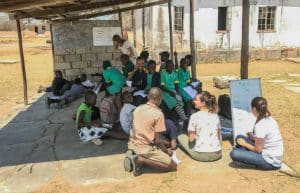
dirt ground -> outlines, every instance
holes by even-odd
[[[71,193],[84,192],[147,192],[159,193],[170,192],[261,192],[290,192],[295,193],[300,191],[300,183],[299,179],[291,178],[277,173],[261,172],[255,170],[241,169],[236,170],[238,175],[231,176],[226,167],[222,165],[216,166],[209,164],[200,166],[186,156],[182,160],[189,163],[179,167],[179,171],[161,175],[153,174],[146,174],[139,177],[133,182],[126,181],[117,183],[111,182],[98,185],[91,185],[81,186],[65,181],[58,176],[36,192],[48,193],[63,192]],[[284,144],[285,152],[284,159],[287,164],[296,170],[300,172],[300,94],[295,93],[284,88],[283,84],[271,83],[267,81],[276,79],[285,80],[289,83],[300,83],[300,78],[293,77],[289,77],[287,73],[296,73],[300,74],[300,64],[293,63],[285,61],[254,61],[249,63],[249,77],[260,77],[262,81],[262,88],[263,96],[266,97],[269,103],[271,113],[279,123],[284,140]],[[49,44],[47,46],[45,37],[36,37],[34,38],[29,36],[24,39],[24,46],[26,65],[28,84],[28,94],[30,99],[34,97],[39,85],[49,85],[53,76],[53,66],[51,48]],[[23,102],[23,96],[22,79],[20,63],[13,64],[0,64],[0,122],[5,120],[12,113],[14,108]],[[212,77],[216,75],[239,75],[239,63],[218,63],[214,64],[197,64],[197,76],[202,80],[204,84],[203,88],[209,91],[217,96],[221,94],[228,93],[228,89],[220,90],[214,87],[213,88]],[[0,60],[5,59],[14,59],[19,60],[18,46],[15,33],[0,33]],[[211,167],[211,173],[201,173],[201,167]],[[228,142],[224,142],[224,148],[230,149],[231,147]]]
[[[24,37],[24,45],[25,61],[27,74],[28,90],[28,95],[30,99],[36,94],[37,88],[41,85],[45,85],[50,84],[53,77],[53,64],[51,46],[45,42],[47,38],[43,37],[33,37]],[[1,111],[0,118],[0,122],[4,120],[12,111],[15,106],[23,103],[23,87],[21,67],[20,62],[13,64],[0,64],[0,107]],[[17,40],[16,33],[12,32],[0,32],[0,60],[8,59],[12,59],[20,61],[20,58],[18,50],[18,44]]]

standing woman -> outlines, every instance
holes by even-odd
[[[254,133],[247,133],[248,137],[242,136],[237,136],[236,140],[237,144],[237,148],[233,149],[230,154],[233,161],[243,162],[243,163],[256,166],[258,169],[267,170],[273,170],[278,169],[281,167],[283,155],[283,143],[278,124],[274,118],[273,118],[268,110],[268,107],[266,99],[262,97],[256,97],[251,101],[252,112],[257,119],[254,128]]]
[[[135,63],[136,59],[138,56],[138,54],[135,48],[134,47],[129,41],[122,38],[118,35],[117,34],[113,36],[113,44],[117,50],[118,49],[123,53],[121,54],[125,54],[129,55],[130,58],[133,63]]]

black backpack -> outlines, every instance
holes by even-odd
[[[228,94],[224,94],[219,96],[218,101],[219,110],[218,114],[226,118],[231,120],[232,118],[231,111],[231,107],[230,96]]]

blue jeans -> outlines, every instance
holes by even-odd
[[[236,161],[255,166],[259,169],[264,170],[275,170],[280,168],[278,168],[273,166],[267,162],[266,162],[261,153],[254,152],[246,149],[246,148],[237,146],[236,148],[231,151],[230,156],[233,161]],[[240,138],[244,138],[248,143],[253,144],[255,143],[248,138],[244,136],[237,136],[236,139]]]

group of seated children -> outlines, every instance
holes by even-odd
[[[188,67],[193,62],[193,58],[189,55],[181,59],[178,67],[177,56],[175,52],[175,63],[169,59],[169,52],[162,52],[161,58],[160,72],[156,72],[156,62],[143,57],[138,57],[134,66],[127,55],[122,55],[123,72],[112,66],[109,61],[103,61],[103,89],[106,93],[104,97],[110,97],[118,112],[120,125],[114,122],[111,126],[101,120],[101,116],[93,116],[97,95],[92,91],[88,90],[85,94],[85,102],[81,104],[77,112],[76,123],[80,138],[83,142],[91,141],[97,145],[102,144],[101,136],[108,136],[119,139],[129,139],[128,148],[124,161],[124,169],[129,172],[133,171],[134,175],[139,175],[141,166],[146,165],[164,171],[175,171],[180,160],[176,157],[176,149],[179,145],[193,160],[208,162],[219,160],[222,156],[222,146],[221,127],[217,112],[218,107],[215,96],[206,91],[202,91],[201,84],[197,87],[193,86]],[[260,169],[277,169],[281,166],[283,150],[283,144],[278,125],[269,113],[266,100],[260,96],[252,100],[252,110],[257,119],[253,133],[249,133],[247,137],[237,137],[237,147],[233,149],[230,155],[232,160],[253,165]],[[190,86],[198,92],[194,98],[184,91],[186,86]],[[132,90],[121,92],[126,86],[126,81],[131,81]],[[193,104],[195,112],[191,113]],[[91,118],[98,117],[97,121]],[[143,91],[143,95],[137,94]]]
[[[75,78],[75,80],[73,81],[69,81],[63,78],[63,74],[61,70],[56,70],[55,73],[55,77],[53,81],[52,82],[52,86],[47,88],[43,88],[41,87],[40,86],[39,91],[52,92],[54,96],[51,96],[47,97],[47,104],[49,108],[52,103],[58,103],[61,105],[70,103],[83,96],[87,89],[93,89],[94,85],[88,80],[86,74],[82,74],[80,78]]]

